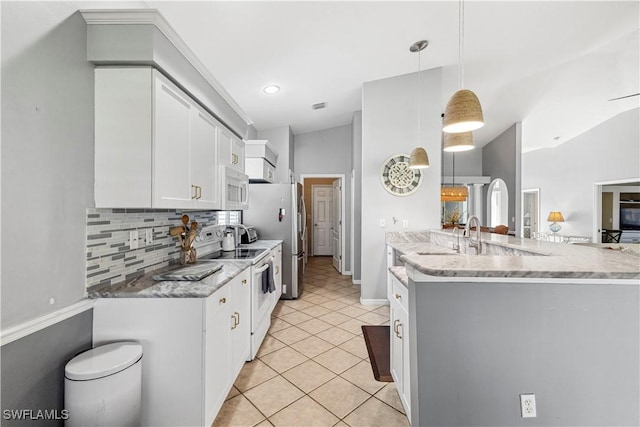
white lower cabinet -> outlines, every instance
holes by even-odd
[[[411,419],[410,402],[410,380],[409,339],[408,304],[408,294],[407,289],[395,276],[391,275],[390,318],[390,352],[391,374],[398,392],[400,399],[409,420]]]
[[[246,269],[238,276],[207,298],[107,298],[97,299],[94,309],[93,334],[94,346],[116,341],[133,340],[143,345],[142,374],[142,426],[210,426],[214,420],[250,352],[250,269]]]

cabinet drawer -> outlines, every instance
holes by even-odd
[[[394,276],[392,276],[392,298],[408,313],[408,289]]]

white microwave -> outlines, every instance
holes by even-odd
[[[248,209],[248,195],[249,181],[248,176],[228,166],[222,167],[220,172],[221,178],[222,210],[243,210]]]

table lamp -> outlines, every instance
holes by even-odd
[[[562,222],[564,222],[564,219],[562,213],[558,211],[551,211],[548,216],[547,221],[552,223],[549,227],[550,229],[553,233],[557,233],[561,228],[560,224],[557,223]]]

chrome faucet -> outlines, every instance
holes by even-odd
[[[460,229],[456,226],[454,226],[452,230],[453,230],[452,233],[454,237],[457,237],[457,243],[453,244],[453,249],[457,251],[459,254],[460,250]]]
[[[478,216],[473,215],[468,218],[467,223],[465,227],[465,234],[469,239],[469,247],[475,247],[477,256],[482,253],[481,231],[480,222]],[[472,222],[475,222],[476,232],[476,237],[475,242],[471,235],[470,228]]]

